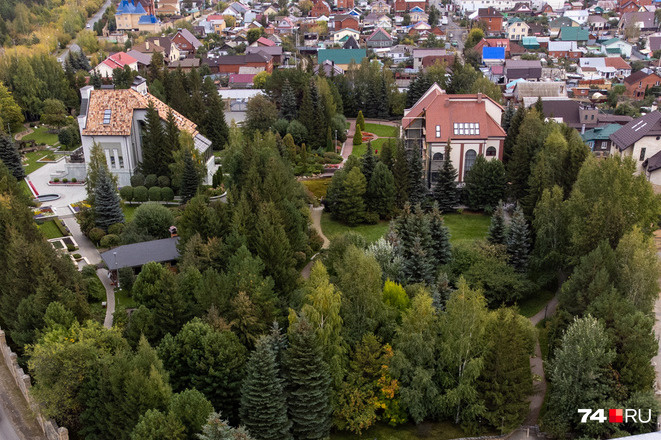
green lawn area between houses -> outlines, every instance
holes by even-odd
[[[22,138],[22,140],[27,140],[25,141],[34,140],[37,144],[52,145],[50,146],[59,145],[58,136],[57,134],[53,134],[48,132],[49,128],[43,126],[34,129],[33,133],[31,133]]]
[[[362,435],[358,435],[348,432],[335,432],[331,434],[330,440],[353,440],[357,439],[372,440],[418,440],[423,439],[446,440],[468,436],[461,428],[448,422],[437,422],[435,423],[424,423],[417,425],[410,423],[394,427],[381,423],[377,424],[366,431]]]
[[[60,230],[55,223],[56,220],[49,220],[37,226],[39,229],[46,238],[47,239],[51,239],[58,238],[64,236],[60,231]]]
[[[24,168],[26,176],[27,175],[40,168],[46,163],[37,161],[43,158],[54,160],[55,156],[53,152],[45,150],[41,150],[43,151],[38,151],[26,153],[25,156],[27,160],[27,163],[24,163]]]
[[[379,137],[397,137],[399,133],[399,127],[372,123],[366,123],[364,131],[374,134]]]
[[[450,230],[452,243],[456,244],[463,241],[471,241],[484,238],[486,236],[490,221],[490,217],[482,214],[472,213],[452,213],[444,215],[445,223]],[[328,212],[322,213],[321,226],[324,233],[328,239],[347,232],[352,231],[363,235],[368,242],[373,242],[384,236],[387,231],[390,223],[386,221],[381,221],[374,225],[368,225],[362,224],[354,227],[350,227],[336,221],[331,218]]]

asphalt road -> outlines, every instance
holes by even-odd
[[[21,440],[11,424],[5,413],[4,408],[2,404],[0,404],[0,438],[4,440]]]
[[[112,0],[106,0],[100,9],[94,15],[90,17],[86,25],[86,28],[92,30],[95,23],[100,20],[102,16],[105,11],[110,5]],[[70,50],[70,46],[75,43],[75,40],[72,40],[62,53],[57,59],[60,63],[64,63],[64,61],[68,55]]]

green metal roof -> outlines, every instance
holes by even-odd
[[[540,47],[540,45],[536,37],[534,36],[530,36],[526,37],[522,37],[522,45],[526,48],[536,48]]]
[[[318,51],[318,63],[321,63],[327,60],[334,62],[336,64],[350,64],[353,59],[357,64],[361,63],[362,59],[366,57],[367,53],[366,49],[326,49]]]
[[[618,38],[612,38],[602,42],[602,44],[607,46],[613,44],[617,42],[621,42],[622,41]]]
[[[575,27],[562,27],[560,33],[560,41],[587,41],[589,38],[589,32],[590,31]]]
[[[604,140],[608,140],[613,133],[622,127],[621,125],[617,124],[610,124],[601,127],[597,127],[593,129],[587,130],[581,136],[584,141]]]
[[[617,47],[613,48],[606,48],[606,52],[610,54],[621,54],[621,49]]]

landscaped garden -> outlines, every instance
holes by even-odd
[[[378,137],[397,137],[399,133],[399,127],[387,125],[371,123],[365,123],[365,129],[364,131],[375,134]]]
[[[465,213],[456,213],[444,214],[444,220],[451,233],[451,241],[453,244],[485,238],[487,233],[490,222],[490,217],[482,214],[465,212]],[[387,232],[389,227],[389,221],[380,221],[374,225],[362,224],[352,227],[346,225],[332,219],[330,213],[324,212],[322,215],[321,224],[322,230],[325,236],[330,239],[334,237],[350,231],[363,235],[368,242],[373,242],[384,236]]]
[[[330,183],[332,178],[328,177],[325,178],[304,180],[300,182],[318,199],[320,199],[326,196],[327,189]]]
[[[465,432],[459,427],[448,422],[441,422],[431,423],[427,422],[417,425],[410,423],[394,427],[382,423],[376,424],[359,436],[349,432],[335,432],[330,435],[331,440],[352,440],[358,438],[373,440],[418,440],[423,439],[446,440],[457,438],[465,437]]]
[[[42,145],[47,145],[54,146],[59,145],[58,137],[57,133],[49,133],[49,128],[45,126],[35,128],[33,132],[23,137],[22,140],[27,141],[34,140],[37,144]]]
[[[23,163],[26,176],[46,164],[44,162],[37,162],[40,160],[48,160],[53,161],[57,158],[53,152],[46,150],[42,150],[38,151],[30,152],[24,154],[25,158]]]
[[[367,149],[366,133],[373,135],[371,141],[372,148],[374,149],[377,155],[381,149],[382,145],[390,140],[395,140],[399,133],[399,127],[379,124],[371,123],[365,123],[365,130],[363,130],[363,143],[353,146],[352,155],[360,157],[366,153]]]
[[[55,222],[60,220],[52,219],[54,220],[49,220],[37,226],[39,229],[46,238],[47,239],[52,239],[57,238],[65,236]]]

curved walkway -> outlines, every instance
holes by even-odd
[[[347,122],[349,122],[350,126],[347,132],[347,137],[342,147],[341,154],[344,162],[353,153],[353,136],[355,135],[356,123],[356,118],[348,119],[347,118]],[[399,122],[393,121],[374,119],[365,119],[365,123],[370,123],[390,126],[397,127],[401,126]],[[378,135],[376,139],[380,138]]]
[[[312,221],[312,225],[322,239],[323,240],[322,249],[327,249],[330,243],[329,239],[324,235],[321,226],[321,217],[324,207],[314,207],[310,204],[310,213]],[[305,266],[301,272],[302,277],[307,280],[310,276],[310,273],[315,257],[319,254],[315,254],[312,258],[310,262]]]
[[[14,139],[18,141],[19,140],[20,140],[24,137],[30,134],[34,131],[29,125],[25,125],[26,130],[19,133],[14,134]]]

